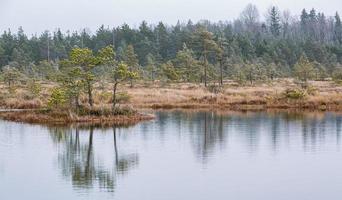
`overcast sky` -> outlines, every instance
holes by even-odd
[[[0,0],[0,31],[10,28],[16,31],[19,26],[23,27],[26,33],[32,34],[41,32],[44,30],[54,30],[58,27],[64,30],[78,30],[87,27],[94,31],[102,24],[112,27],[126,23],[132,26],[137,27],[143,19],[150,23],[165,22],[168,24],[175,24],[177,20],[184,21],[190,19],[195,22],[201,19],[208,19],[214,21],[236,19],[243,8],[249,3],[257,5],[262,16],[271,5],[276,5],[282,10],[289,9],[292,14],[298,15],[303,8],[309,9],[314,8],[319,11],[323,11],[327,15],[331,16],[337,11],[342,14],[342,0],[260,0],[256,1],[246,0]]]

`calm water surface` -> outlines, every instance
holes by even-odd
[[[210,112],[159,112],[155,120],[124,128],[57,128],[0,121],[0,200],[74,200],[85,199],[104,200],[108,199],[127,200],[206,200],[210,199],[221,200],[250,200],[291,200],[298,199],[303,200],[342,199],[342,154],[341,149],[342,115],[330,113],[289,114],[285,113],[272,114],[262,113],[244,114],[232,113],[226,114]]]

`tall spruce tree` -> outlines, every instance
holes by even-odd
[[[281,31],[280,16],[279,10],[274,6],[270,8],[269,14],[270,28],[270,32],[271,32],[273,36],[279,36]]]
[[[137,55],[135,53],[133,45],[128,45],[124,51],[123,60],[126,65],[127,63],[128,68],[131,73],[137,73],[139,66]],[[131,87],[133,87],[133,78],[130,78]]]
[[[335,25],[334,34],[335,40],[341,44],[342,44],[342,26],[341,19],[338,13],[336,11],[335,20]]]
[[[181,73],[181,74],[183,81],[191,82],[196,80],[199,76],[198,69],[198,61],[194,58],[194,54],[192,50],[188,48],[186,44],[183,44],[183,49],[179,51],[178,52],[174,61],[176,65],[176,66]]]
[[[213,34],[206,29],[205,27],[201,26],[199,26],[194,33],[193,37],[193,41],[194,45],[197,49],[199,52],[200,58],[203,62],[203,76],[205,88],[207,86],[208,80],[208,67],[209,65],[208,60],[209,54],[218,50],[218,47],[215,41],[214,42]]]

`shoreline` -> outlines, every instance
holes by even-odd
[[[14,122],[42,125],[60,126],[71,125],[98,126],[104,127],[117,126],[129,126],[138,124],[138,123],[155,119],[155,115],[147,112],[156,112],[160,111],[167,112],[173,111],[196,112],[206,112],[237,113],[255,113],[266,112],[272,113],[276,112],[293,113],[323,113],[330,112],[337,113],[342,112],[341,106],[336,109],[326,108],[317,109],[298,107],[273,107],[269,108],[264,105],[249,105],[239,106],[232,109],[228,107],[222,106],[217,107],[214,105],[205,104],[193,106],[185,104],[179,105],[158,104],[158,105],[153,104],[149,106],[138,106],[137,113],[129,115],[98,116],[84,115],[86,116],[73,116],[58,118],[54,116],[62,113],[58,113],[46,114],[33,109],[0,109],[0,119],[7,121]]]
[[[81,116],[64,115],[64,113],[48,113],[48,114],[35,111],[19,110],[14,111],[4,111],[0,112],[0,119],[8,121],[26,123],[32,124],[55,125],[68,125],[77,124],[105,126],[125,126],[134,125],[140,122],[152,120],[156,117],[154,115],[145,113],[137,113],[129,115],[97,116],[93,116],[89,115]],[[57,117],[58,114],[62,114]]]
[[[279,79],[269,83],[263,83],[252,85],[238,85],[233,81],[226,81],[223,86],[218,86],[214,91],[200,84],[188,83],[171,83],[167,84],[156,82],[136,82],[133,88],[128,84],[124,84],[119,88],[118,92],[124,100],[117,105],[126,107],[136,111],[146,110],[170,110],[174,109],[189,110],[215,110],[245,112],[275,111],[277,110],[303,112],[311,111],[324,112],[342,112],[342,85],[331,81],[309,81],[310,87],[305,90],[299,88],[294,79]],[[77,116],[66,111],[48,113],[43,111],[47,106],[53,84],[50,82],[40,83],[43,89],[37,97],[31,98],[27,98],[30,93],[29,89],[23,86],[13,94],[9,94],[4,85],[0,85],[0,109],[6,109],[0,112],[0,118],[12,121],[42,124],[68,124],[72,123],[105,124],[135,124],[139,122],[153,119],[154,117],[149,114],[134,112],[129,114],[115,115],[89,115]],[[95,84],[94,91],[94,107],[98,109],[111,107],[111,89],[110,84],[104,88],[99,85]],[[81,105],[87,105],[87,95],[81,95],[80,100]]]
[[[221,109],[227,111],[235,111],[239,112],[248,111],[262,111],[275,110],[273,111],[279,110],[290,111],[294,110],[299,111],[315,111],[326,112],[324,111],[338,112],[342,111],[342,105],[336,104],[325,104],[315,105],[308,102],[302,102],[298,103],[293,103],[295,104],[287,103],[274,105],[260,104],[238,104],[234,103],[230,104],[229,103],[225,104],[196,104],[188,103],[190,104],[185,103],[175,104],[161,103],[149,105],[141,105],[137,107],[142,108],[147,108],[155,110],[164,110],[181,109],[186,110],[201,109],[214,110]]]

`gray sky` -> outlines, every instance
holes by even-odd
[[[166,22],[168,24],[175,24],[177,20],[184,21],[190,19],[195,22],[201,19],[208,19],[214,21],[225,20],[231,20],[237,18],[242,9],[249,3],[257,5],[262,16],[271,5],[276,5],[282,10],[289,9],[292,14],[298,15],[304,7],[308,9],[315,7],[317,11],[322,11],[328,16],[333,15],[337,11],[342,14],[342,0],[260,0],[256,1],[246,0],[0,0],[0,31],[10,28],[16,31],[19,26],[23,27],[26,33],[39,33],[45,30],[55,30],[58,26],[63,30],[78,30],[87,27],[94,31],[102,24],[112,26],[120,25],[125,22],[133,26],[137,27],[142,20],[153,23],[160,21]]]

